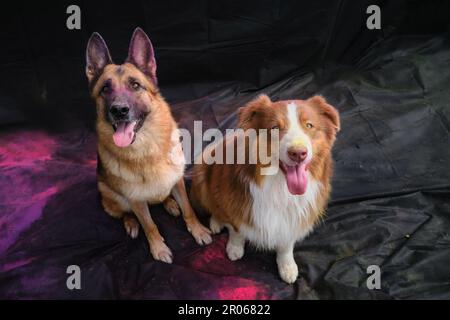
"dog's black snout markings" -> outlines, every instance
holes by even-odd
[[[122,119],[127,116],[129,112],[129,108],[128,106],[118,105],[113,105],[112,107],[111,105],[110,111],[111,113],[115,118]]]

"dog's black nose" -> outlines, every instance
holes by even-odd
[[[129,107],[121,105],[112,105],[110,109],[111,114],[116,118],[123,118],[128,115],[129,111]]]

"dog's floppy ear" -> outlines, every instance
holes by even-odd
[[[89,82],[100,74],[105,66],[112,63],[112,60],[105,42],[98,32],[94,32],[91,36],[88,42],[86,53],[86,74]]]
[[[324,116],[329,122],[332,126],[334,130],[334,134],[335,134],[340,131],[341,126],[340,123],[340,119],[338,111],[331,105],[327,103],[325,99],[321,96],[315,96],[313,97],[308,99],[307,102],[317,109],[320,115]]]
[[[264,109],[271,106],[272,102],[268,96],[264,94],[261,94],[249,102],[244,106],[238,109],[238,126],[241,128],[251,127],[252,122],[260,115],[263,113]]]
[[[136,28],[132,36],[129,47],[129,52],[126,61],[133,64],[144,73],[152,78],[156,83],[156,63],[152,44],[150,40],[144,31],[140,28]]]

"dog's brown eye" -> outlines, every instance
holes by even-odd
[[[277,125],[274,126],[270,129],[274,130],[278,130],[280,127]]]
[[[132,82],[131,85],[132,89],[135,90],[139,90],[141,87],[139,83],[137,82]]]
[[[314,127],[312,123],[308,122],[307,124],[306,122],[306,127],[310,129]]]

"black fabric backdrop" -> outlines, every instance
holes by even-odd
[[[0,252],[0,298],[108,298],[265,299],[450,298],[450,173],[448,166],[450,159],[450,69],[449,6],[446,1],[298,1],[291,0],[212,1],[96,1],[20,2],[2,5],[0,25]],[[104,213],[99,202],[95,176],[96,154],[94,105],[89,99],[84,71],[85,46],[91,33],[96,30],[104,36],[116,63],[125,58],[131,33],[139,25],[150,37],[155,47],[160,87],[181,127],[192,129],[194,120],[203,120],[204,127],[230,128],[235,125],[235,109],[262,91],[275,99],[306,98],[317,93],[324,96],[341,112],[342,126],[334,151],[335,163],[332,200],[326,218],[311,236],[296,246],[295,257],[300,269],[300,279],[291,287],[279,280],[273,254],[257,252],[249,248],[243,260],[231,263],[225,256],[226,233],[215,236],[213,245],[198,247],[186,230],[183,222],[164,213],[160,205],[152,209],[152,213],[175,256],[173,266],[156,262],[150,257],[144,235],[135,240],[128,239],[121,224]],[[66,286],[66,267],[73,263],[82,268],[82,290],[69,291]],[[377,3],[382,9],[382,30],[367,30],[366,7]],[[67,30],[66,9],[72,3],[81,7],[82,30]],[[382,269],[381,290],[367,290],[367,267],[374,264]]]

